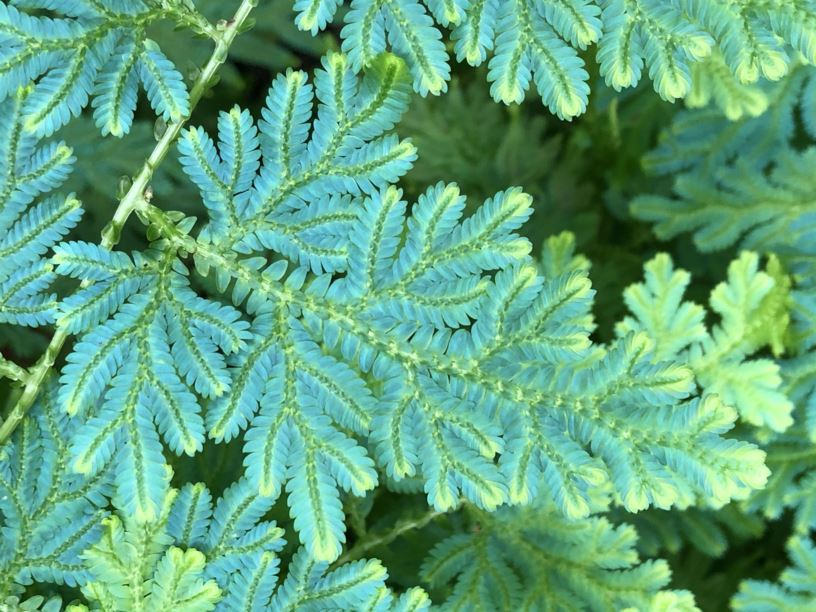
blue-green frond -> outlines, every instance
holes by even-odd
[[[729,69],[721,53],[715,49],[706,60],[693,64],[691,71],[692,87],[685,99],[685,103],[688,108],[706,108],[713,102],[720,109],[729,121],[737,121],[745,117],[756,117],[762,115],[769,107],[769,95],[762,83],[743,83]]]
[[[214,275],[218,287],[253,314],[252,338],[240,351],[226,356],[231,389],[214,399],[207,412],[207,433],[217,441],[233,439],[243,431],[247,480],[260,495],[276,498],[284,489],[299,537],[313,558],[330,561],[340,556],[346,535],[341,490],[360,495],[376,486],[375,464],[395,481],[416,477],[436,510],[453,509],[464,499],[490,510],[506,502],[527,503],[539,494],[548,495],[567,517],[587,516],[591,490],[607,485],[629,510],[687,504],[697,498],[719,505],[765,482],[764,455],[754,446],[728,442],[724,437],[737,415],[714,399],[697,401],[692,371],[655,353],[647,334],[631,334],[607,350],[590,343],[592,291],[583,265],[566,239],[552,245],[546,262],[552,277],[542,279],[529,257],[530,243],[516,233],[531,213],[531,198],[516,188],[499,193],[465,218],[465,199],[456,185],[439,184],[427,190],[410,209],[393,183],[400,174],[341,183],[323,176],[347,171],[346,150],[365,151],[365,140],[383,138],[404,107],[405,89],[399,85],[400,61],[384,55],[373,72],[354,78],[344,55],[327,55],[311,90],[302,72],[290,72],[274,81],[260,130],[262,161],[247,201],[236,201],[234,222],[220,223],[230,213],[217,213],[192,247],[186,230],[171,234],[174,242],[195,253],[197,271]],[[200,130],[190,131],[181,152],[206,201],[219,189],[218,152]],[[322,102],[309,132],[308,115],[315,95]]]
[[[384,612],[392,610],[396,612],[425,612],[430,609],[432,603],[430,598],[424,590],[418,587],[413,587],[398,596],[386,586],[382,586],[377,591],[373,592],[364,605],[364,609],[371,612]]]
[[[327,26],[332,20],[339,5],[342,4],[342,0],[295,0],[293,7],[297,14],[295,22],[297,26],[300,30],[309,31],[314,35]]]
[[[168,517],[171,512],[176,491],[172,490],[163,495],[161,510],[146,524],[136,523],[129,514],[109,516],[104,522],[104,533],[100,540],[82,555],[92,579],[81,588],[84,595],[91,601],[103,606],[112,606],[118,609],[131,609],[142,604],[149,607],[185,610],[190,612],[213,610],[222,593],[216,582],[205,575],[207,559],[204,553],[194,548],[182,549],[171,545],[174,540],[167,534]]]
[[[742,248],[757,250],[789,250],[800,242],[799,250],[808,250],[807,243],[813,231],[813,216],[808,196],[813,180],[808,171],[816,157],[816,149],[809,148],[802,152],[783,150],[776,155],[774,167],[767,175],[759,173],[751,162],[740,159],[715,174],[696,172],[682,174],[675,180],[674,189],[675,197],[641,196],[632,202],[632,211],[637,217],[655,223],[655,231],[660,238],[667,239],[682,233],[692,233],[696,245],[703,250],[719,250],[738,243]]]
[[[117,502],[117,514],[107,514],[108,476],[78,479],[67,470],[67,445],[60,437],[74,425],[57,411],[50,393],[17,431],[0,464],[0,481],[4,539],[0,551],[4,593],[18,593],[33,580],[79,587],[89,604],[105,609],[134,609],[138,607],[186,611],[296,609],[300,610],[357,609],[374,605],[376,595],[384,590],[387,573],[379,560],[361,560],[329,570],[329,563],[316,560],[302,547],[293,557],[284,580],[279,578],[283,530],[263,518],[275,500],[260,495],[246,479],[233,483],[216,502],[204,484],[187,484],[180,491],[167,486],[160,496],[155,514],[145,521]],[[411,589],[397,600],[406,609],[426,609],[429,601],[420,589]],[[51,601],[43,611],[59,605]],[[169,470],[161,478],[168,483]]]
[[[95,97],[92,102],[95,123],[104,135],[122,136],[130,131],[137,103],[139,80],[138,68],[140,48],[138,40],[127,38],[117,44],[110,57],[100,71],[100,77],[94,88]]]
[[[373,64],[378,56],[389,48],[405,59],[413,78],[414,89],[424,96],[429,93],[437,95],[446,91],[450,73],[447,53],[439,30],[423,4],[416,0],[408,0],[400,2],[375,0],[353,0],[341,35],[343,39],[342,49],[349,57],[352,67],[357,71]]]
[[[159,434],[174,453],[191,455],[202,449],[205,431],[199,396],[214,397],[224,395],[231,384],[225,356],[242,350],[250,336],[238,310],[201,298],[189,288],[186,268],[172,257],[157,258],[157,252],[127,255],[84,243],[72,242],[63,244],[55,255],[58,273],[94,283],[68,297],[60,306],[58,325],[72,331],[88,329],[68,356],[62,374],[60,395],[65,411],[84,420],[74,445],[74,468],[81,473],[93,473],[114,454],[120,467],[116,477],[119,500],[145,522],[155,516],[167,485],[162,475],[166,467]]]
[[[25,130],[49,136],[81,113],[93,96],[94,120],[103,133],[121,137],[130,130],[137,99],[138,82],[143,83],[149,101],[157,115],[168,121],[175,121],[189,114],[189,95],[181,75],[153,41],[145,37],[147,28],[168,15],[163,9],[136,0],[111,4],[70,2],[41,5],[22,2],[0,8],[0,22],[4,31],[0,43],[0,100],[22,88],[31,89],[22,108]],[[46,16],[35,11],[47,8],[52,13]]]
[[[145,88],[148,99],[156,114],[168,122],[175,122],[188,115],[190,110],[188,94],[181,75],[161,51],[154,41],[147,39],[142,44],[143,48],[141,52],[138,66],[141,80]]]
[[[809,2],[773,5],[752,2],[742,6],[698,0],[678,0],[674,2],[611,0],[505,0],[439,0],[400,2],[392,0],[353,0],[340,37],[356,71],[371,64],[379,53],[390,50],[405,59],[413,76],[414,89],[423,95],[444,93],[451,70],[443,39],[447,27],[457,60],[476,66],[488,61],[492,97],[507,104],[522,102],[533,80],[545,106],[564,120],[585,112],[589,91],[588,74],[579,53],[597,44],[596,58],[605,82],[617,91],[637,85],[646,71],[658,95],[669,101],[688,97],[693,104],[703,104],[712,98],[733,117],[757,114],[764,105],[762,95],[750,87],[761,79],[771,82],[780,80],[800,57],[812,64],[816,50],[816,24]],[[297,27],[315,34],[334,20],[341,0],[295,0]]]
[[[70,469],[68,440],[76,434],[78,424],[68,418],[59,410],[55,383],[49,381],[44,392],[17,429],[9,444],[4,447],[0,468],[0,507],[3,538],[0,544],[0,588],[5,593],[14,592],[13,582],[26,586],[33,581],[48,582],[73,586],[83,584],[89,577],[81,559],[82,551],[101,536],[101,521],[106,516],[111,479],[110,463],[102,466],[94,478],[73,475]]]
[[[771,471],[767,487],[753,495],[743,503],[746,510],[760,513],[767,519],[778,519],[787,509],[793,512],[795,530],[804,533],[816,526],[816,510],[813,503],[816,481],[812,476],[816,463],[812,452],[813,442],[812,429],[807,425],[801,425],[797,423],[782,434],[778,434],[766,444],[767,458],[766,462]],[[792,394],[797,400],[799,410],[808,406],[808,399],[812,393],[813,383],[812,368],[812,355],[808,355],[809,359],[804,363],[783,363],[783,371],[793,382],[799,377],[799,386],[805,387],[806,393],[803,397],[796,393]]]
[[[670,578],[669,566],[662,560],[641,562],[635,547],[637,534],[630,525],[615,525],[598,515],[576,523],[566,519],[548,503],[522,508],[502,509],[493,514],[475,513],[466,520],[479,526],[448,536],[436,545],[425,560],[421,572],[424,581],[447,594],[442,609],[512,609],[531,610],[551,608],[624,609],[663,609],[653,604],[661,598],[683,598],[694,609],[692,596],[689,592],[665,590]]]
[[[353,77],[345,55],[329,54],[315,77],[318,105],[316,118],[311,122],[315,94],[304,73],[290,71],[273,81],[259,127],[255,127],[248,113],[236,108],[220,117],[218,148],[201,128],[185,131],[179,146],[185,170],[200,189],[210,215],[210,223],[204,233],[211,241],[245,254],[272,249],[318,273],[344,271],[347,266],[348,233],[356,217],[355,204],[348,196],[370,193],[400,178],[409,168],[416,154],[413,146],[389,133],[406,107],[407,95],[403,63],[393,56],[379,58],[361,80]],[[260,174],[258,142],[262,153]]]
[[[762,518],[756,514],[744,512],[744,508],[736,504],[730,504],[719,509],[689,507],[680,512],[673,511],[651,510],[634,515],[628,514],[624,518],[636,528],[639,536],[638,548],[644,555],[652,557],[664,552],[674,554],[691,547],[708,557],[713,558],[721,557],[733,543],[761,537],[765,529],[765,524]]]
[[[471,208],[456,184],[437,183],[410,205],[395,184],[415,158],[414,148],[391,133],[409,99],[406,64],[394,55],[380,55],[363,77],[355,76],[346,55],[328,54],[311,86],[303,73],[290,71],[274,81],[259,125],[239,107],[219,116],[216,137],[196,127],[185,132],[178,147],[185,170],[201,192],[210,222],[195,232],[195,219],[146,205],[138,212],[155,242],[142,253],[124,254],[78,241],[57,247],[52,263],[60,275],[82,281],[83,287],[61,303],[57,324],[65,331],[83,332],[65,359],[58,400],[76,423],[65,462],[80,478],[94,479],[113,470],[114,504],[129,518],[110,521],[111,539],[127,539],[127,531],[156,530],[147,567],[186,574],[185,583],[215,606],[215,589],[229,594],[225,609],[244,599],[252,606],[353,607],[386,600],[384,567],[372,560],[326,571],[342,555],[347,541],[347,501],[368,495],[384,475],[399,488],[408,480],[439,513],[463,506],[478,512],[542,502],[561,520],[583,519],[613,502],[631,511],[702,503],[718,507],[763,486],[768,476],[762,450],[727,436],[738,414],[715,394],[697,394],[694,372],[675,354],[689,349],[690,339],[667,348],[651,327],[634,322],[610,345],[592,344],[592,286],[568,236],[548,241],[540,269],[519,229],[532,213],[532,197],[512,187]],[[174,490],[165,450],[192,456],[203,450],[206,436],[218,443],[242,437],[245,474],[215,502],[201,484]],[[745,337],[744,318],[779,309],[783,298],[763,301],[783,272],[760,273],[746,262],[711,300],[724,328]],[[278,590],[280,529],[265,518],[283,493],[301,550]],[[568,16],[565,2],[535,19],[551,19],[552,36],[591,37],[574,19],[595,23],[589,3]],[[664,261],[640,301],[660,301],[651,294],[670,292],[662,311],[681,307],[683,282]],[[663,564],[645,564],[629,576],[653,596]],[[498,585],[522,584],[511,562],[499,561],[489,579]],[[672,327],[668,335],[705,332],[690,306],[689,324]],[[525,604],[508,590],[495,592],[501,604],[535,606],[537,594]],[[171,597],[173,587],[147,575],[161,590],[155,597]],[[207,290],[191,278],[190,262]]]
[[[169,515],[167,527],[169,535],[179,544],[191,547],[201,548],[206,540],[208,530],[213,510],[212,496],[209,490],[201,483],[192,484],[188,483],[179,492],[174,501],[173,507]]]
[[[766,99],[767,110],[757,115],[746,113],[735,119],[729,118],[729,105],[719,104],[722,108],[695,108],[678,113],[661,135],[659,146],[644,157],[644,166],[653,173],[664,174],[682,169],[697,173],[705,172],[710,175],[701,181],[705,184],[716,178],[720,167],[737,159],[742,167],[761,168],[773,161],[778,152],[789,144],[794,134],[799,117],[806,132],[812,138],[816,132],[813,115],[810,111],[816,90],[813,66],[794,64],[785,78],[773,83],[760,83],[754,86],[754,90],[762,93]],[[690,102],[695,105],[696,99],[693,95]],[[708,59],[703,66],[712,63]]]
[[[362,609],[363,605],[382,587],[388,573],[378,560],[361,560],[343,565],[332,571],[327,572],[328,563],[317,561],[309,556],[302,548],[294,556],[289,568],[289,574],[271,601],[271,608],[278,610],[319,610],[335,608],[342,609]]]
[[[707,330],[704,324],[705,312],[703,308],[695,303],[683,301],[684,293],[691,279],[690,274],[683,270],[675,270],[670,256],[666,254],[660,254],[644,265],[645,282],[632,285],[624,291],[624,300],[635,319],[628,317],[618,324],[617,329],[620,334],[643,329],[655,344],[654,353],[660,359],[672,358],[693,343],[702,341],[707,335]]]
[[[29,208],[11,227],[6,228],[5,236],[0,241],[0,256],[2,260],[0,274],[7,274],[17,267],[36,261],[51,247],[59,242],[78,222],[82,213],[79,201],[74,197],[52,196]]]
[[[40,144],[38,136],[24,131],[21,110],[30,95],[30,89],[19,89],[14,96],[0,103],[0,110],[6,120],[0,131],[0,165],[2,177],[0,181],[0,265],[0,321],[17,325],[35,327],[54,322],[57,306],[56,295],[49,290],[55,279],[52,264],[45,255],[79,222],[83,212],[80,203],[74,195],[51,194],[43,198],[38,197],[58,187],[68,178],[74,161],[71,149],[61,142]]]
[[[558,23],[560,14],[554,9],[540,13],[540,8],[527,0],[514,0],[510,2],[501,3],[495,14],[495,50],[489,64],[488,79],[491,83],[491,93],[495,100],[508,104],[522,102],[532,78],[545,105],[561,119],[569,119],[585,111],[589,95],[588,74],[575,49],[560,38],[550,22],[547,14]]]
[[[465,15],[465,11],[470,4],[470,0],[429,0],[427,4],[432,14],[438,23],[444,26],[455,25],[461,22]]]

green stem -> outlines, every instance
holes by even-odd
[[[16,381],[24,381],[28,375],[25,369],[17,364],[2,357],[0,357],[0,377],[4,377]]]
[[[361,539],[349,550],[334,562],[333,567],[339,566],[362,557],[373,548],[389,544],[401,535],[411,530],[423,528],[436,518],[447,512],[431,508],[425,513],[417,518],[399,521],[390,530],[377,532],[369,532],[367,536]]]
[[[135,211],[144,209],[147,205],[146,193],[156,168],[162,163],[182,129],[189,119],[189,115],[169,125],[137,175],[128,191],[119,203],[111,221],[102,232],[101,246],[110,249],[119,242],[122,229],[130,215]],[[4,444],[12,434],[35,400],[50,370],[53,366],[69,334],[58,328],[45,352],[27,374],[26,384],[22,394],[5,420],[0,425],[0,445]],[[219,67],[226,61],[230,47],[253,8],[257,6],[258,0],[243,0],[233,17],[219,34],[212,54],[191,88],[190,97],[191,113],[211,83]],[[89,286],[90,282],[83,282],[81,286]]]

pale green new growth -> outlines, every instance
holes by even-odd
[[[767,345],[776,355],[783,351],[782,340],[788,325],[789,281],[782,275],[775,277],[758,269],[759,257],[746,251],[728,267],[728,279],[713,289],[710,299],[710,309],[720,317],[720,322],[709,331],[704,323],[706,311],[697,304],[683,301],[683,294],[690,280],[689,274],[682,270],[675,270],[669,255],[659,255],[645,265],[646,282],[629,287],[624,295],[627,305],[634,315],[621,321],[615,329],[622,335],[638,330],[644,330],[654,343],[656,353],[661,359],[676,358],[688,363],[706,394],[716,394],[739,411],[742,419],[757,426],[783,431],[792,424],[793,405],[783,392],[779,365],[770,359],[749,359],[751,355]],[[773,259],[768,267],[779,265]]]

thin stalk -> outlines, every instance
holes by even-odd
[[[146,192],[156,168],[162,163],[190,116],[189,115],[176,122],[169,124],[123,198],[119,203],[111,221],[102,232],[101,246],[110,249],[118,243],[125,223],[132,213],[147,206]],[[58,328],[45,352],[28,373],[22,395],[0,426],[0,445],[4,444],[12,434],[35,400],[50,370],[53,366],[69,334]],[[257,6],[258,0],[243,0],[233,17],[223,25],[211,56],[196,79],[190,91],[190,114],[210,85],[219,67],[226,61],[230,47],[253,8]],[[81,286],[88,286],[91,282],[83,282]]]
[[[367,552],[376,547],[389,544],[401,535],[409,531],[422,528],[441,515],[446,514],[446,511],[439,511],[432,508],[417,518],[399,521],[390,530],[377,532],[370,532],[334,562],[333,566],[336,567],[363,557]]]
[[[2,357],[0,357],[0,377],[4,377],[14,381],[22,381],[26,379],[28,375],[25,369],[17,364]]]

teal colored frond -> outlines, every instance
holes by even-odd
[[[495,31],[494,54],[490,61],[488,77],[493,98],[506,104],[522,102],[532,78],[545,105],[561,119],[569,119],[585,112],[589,94],[588,75],[575,49],[564,41],[559,35],[559,24],[568,27],[572,25],[559,20],[564,7],[545,8],[543,4],[533,3],[526,0],[514,0],[500,3],[495,11],[494,24],[480,25]],[[590,12],[588,19],[581,27],[592,32],[591,36],[596,36],[600,26],[596,17]]]
[[[63,600],[58,596],[45,597],[41,595],[37,595],[30,597],[21,598],[14,595],[9,595],[0,600],[0,606],[4,606],[10,610],[19,610],[22,612],[59,612],[63,609]],[[70,612],[85,612],[82,608],[77,609],[70,607],[64,608]]]
[[[142,44],[139,61],[139,73],[150,103],[156,114],[168,122],[175,122],[188,115],[189,111],[189,104],[188,95],[181,75],[163,54],[155,41],[146,39]]]
[[[53,194],[41,199],[41,195],[49,192],[62,185],[69,175],[75,160],[71,149],[62,142],[40,143],[38,137],[24,130],[22,111],[31,94],[31,89],[20,89],[11,97],[0,103],[0,116],[4,117],[0,131],[0,322],[33,327],[53,323],[56,313],[56,296],[50,289],[55,277],[52,266],[44,255],[79,222],[82,210],[76,197]]]
[[[431,3],[431,15],[423,4],[417,0],[352,0],[341,35],[343,39],[342,47],[355,71],[372,66],[376,61],[378,56],[387,50],[392,50],[406,60],[413,79],[414,89],[424,96],[429,93],[436,95],[446,91],[450,73],[449,58],[440,32],[434,21],[434,16],[442,25],[461,19],[462,7],[468,0],[437,0]],[[300,30],[308,30],[315,34],[330,22],[342,0],[295,0],[294,7],[297,12],[296,24]]]
[[[806,536],[796,535],[789,540],[787,548],[792,565],[783,571],[778,582],[751,580],[744,581],[740,586],[739,592],[732,600],[732,605],[735,610],[749,612],[803,612],[812,609],[816,603],[816,547]]]
[[[816,526],[816,479],[814,475],[816,468],[816,453],[814,445],[816,441],[816,355],[806,333],[802,333],[805,325],[796,319],[803,309],[807,309],[807,291],[792,291],[793,309],[792,331],[785,339],[798,352],[793,356],[779,361],[779,368],[782,379],[781,389],[795,406],[794,425],[783,434],[772,437],[766,445],[768,465],[772,474],[766,487],[752,496],[746,503],[748,509],[760,512],[769,519],[777,519],[786,509],[794,513],[794,524],[798,532],[805,533]],[[803,277],[803,282],[813,282],[809,277]]]
[[[759,258],[755,253],[745,252],[728,268],[728,279],[713,289],[710,300],[710,309],[720,317],[720,323],[709,331],[704,324],[706,312],[700,305],[683,301],[683,295],[691,277],[685,270],[675,270],[669,255],[660,254],[645,265],[646,282],[629,286],[623,296],[634,317],[627,317],[617,325],[617,332],[622,335],[638,331],[644,331],[654,344],[655,354],[662,359],[676,359],[688,364],[706,394],[717,394],[726,403],[735,407],[743,420],[754,425],[782,432],[793,423],[792,414],[794,405],[784,392],[779,365],[770,359],[749,357],[767,345],[777,356],[783,349],[783,340],[789,323],[788,304],[789,287],[784,277],[777,278],[759,269]]]
[[[638,535],[630,525],[614,525],[605,518],[596,516],[577,522],[566,519],[549,504],[524,508],[502,509],[493,514],[472,512],[470,529],[447,538],[434,547],[422,567],[422,578],[437,588],[448,585],[442,609],[457,610],[461,609],[522,610],[563,609],[612,610],[630,609],[647,610],[664,609],[661,604],[671,600],[675,605],[665,609],[696,610],[692,595],[686,591],[665,590],[671,574],[665,561],[641,561],[635,547]]]
[[[285,578],[280,577],[280,552],[284,547],[283,530],[270,521],[262,520],[272,505],[273,498],[261,496],[245,479],[232,484],[216,502],[203,484],[187,484],[181,490],[169,489],[162,500],[160,512],[149,522],[138,522],[129,514],[113,515],[103,520],[102,537],[81,556],[90,580],[82,586],[83,594],[101,609],[120,610],[144,609],[194,612],[212,610],[341,610],[372,609],[375,596],[386,590],[387,571],[378,560],[361,560],[329,570],[328,563],[316,561],[303,548],[294,554]],[[420,604],[427,599],[419,588],[404,594],[403,599]]]
[[[543,276],[553,278],[568,273],[579,272],[588,273],[592,265],[586,257],[575,252],[575,235],[566,231],[560,234],[548,237],[544,242],[540,259]]]
[[[137,253],[132,257],[83,242],[67,242],[56,247],[53,259],[57,274],[94,282],[61,302],[57,325],[73,333],[85,332],[67,358],[61,377],[60,403],[69,415],[80,415],[83,421],[72,441],[73,469],[82,474],[94,474],[114,455],[117,463],[116,478],[119,498],[138,520],[149,521],[157,515],[167,484],[162,475],[165,464],[159,433],[173,452],[191,455],[201,449],[204,441],[204,425],[198,396],[217,397],[226,394],[231,383],[224,356],[239,351],[250,337],[238,310],[197,296],[188,286],[187,270],[171,251]]]
[[[342,0],[294,0],[294,10],[298,13],[295,22],[299,29],[306,31],[310,31],[313,35],[325,28],[327,24],[331,22],[339,5],[342,3]]]
[[[81,558],[82,551],[102,535],[101,522],[107,514],[108,497],[111,489],[111,462],[101,465],[96,475],[90,478],[75,475],[70,468],[70,440],[77,432],[78,424],[65,416],[58,407],[56,385],[48,383],[47,388],[27,417],[22,421],[10,443],[0,450],[0,592],[7,594],[22,591],[21,585],[30,585],[33,581],[74,586],[83,584],[90,578]]]
[[[293,558],[287,578],[281,585],[271,602],[271,608],[277,610],[301,610],[314,611],[330,609],[360,609],[382,588],[388,573],[378,560],[362,560],[343,565],[327,574],[328,563],[315,561],[302,549]]]
[[[589,490],[609,481],[628,510],[686,504],[698,497],[718,506],[761,485],[767,476],[761,452],[752,445],[722,439],[736,414],[714,398],[694,400],[692,373],[680,364],[656,360],[645,334],[632,334],[607,349],[590,343],[592,290],[581,262],[542,278],[529,260],[530,243],[515,233],[530,214],[531,198],[516,188],[500,192],[465,217],[466,200],[455,184],[436,184],[409,206],[393,183],[413,160],[413,148],[388,134],[404,108],[406,95],[402,61],[384,55],[364,79],[355,78],[344,55],[331,54],[311,85],[300,72],[289,72],[274,81],[257,133],[247,113],[237,108],[221,116],[218,147],[202,129],[188,130],[180,146],[182,164],[201,191],[211,218],[196,240],[189,236],[190,222],[148,211],[153,233],[194,256],[198,273],[214,275],[215,284],[254,318],[244,348],[226,352],[229,377],[222,393],[207,393],[206,431],[217,441],[231,440],[243,432],[247,477],[261,495],[276,497],[285,489],[296,531],[312,557],[329,562],[341,555],[345,534],[341,490],[360,496],[377,484],[376,463],[393,481],[420,476],[429,503],[439,510],[455,508],[463,498],[486,510],[547,495],[565,515],[575,518],[587,515]],[[98,376],[78,361],[91,352],[85,348],[69,358],[65,387],[79,398],[98,397],[104,376],[122,360],[112,342],[110,357],[99,361]],[[351,175],[348,167],[384,148]],[[151,308],[140,302],[127,306],[136,315]],[[322,103],[309,126],[313,95]]]
[[[729,109],[732,103],[742,108],[741,94],[736,94],[734,100],[718,106],[683,111],[677,114],[670,125],[661,133],[659,146],[644,157],[644,165],[651,173],[666,174],[687,169],[704,176],[703,181],[708,183],[724,164],[738,158],[741,165],[762,168],[773,160],[779,150],[791,142],[799,121],[811,138],[816,138],[816,115],[813,111],[816,94],[816,67],[798,64],[791,67],[789,75],[777,82],[751,86],[759,106],[749,101],[751,112],[743,112],[739,118],[733,118],[737,107]],[[693,90],[686,102],[696,105],[707,92]],[[711,59],[698,66],[702,72],[713,68]],[[765,97],[767,110],[755,116]],[[695,87],[704,87],[704,82],[695,82]],[[727,81],[721,81],[717,87],[727,86]]]
[[[794,338],[793,343],[803,351],[810,350],[816,348],[816,288],[803,286],[791,292],[792,304],[791,308],[792,330]],[[813,425],[816,426],[816,420]]]
[[[663,240],[684,233],[692,233],[696,247],[705,251],[719,250],[736,244],[745,249],[778,252],[783,258],[790,252],[813,254],[813,235],[816,230],[816,207],[811,196],[816,183],[810,170],[816,160],[816,149],[809,148],[802,152],[785,149],[777,151],[771,171],[767,174],[761,172],[749,161],[737,160],[734,164],[723,167],[716,173],[692,172],[680,175],[674,182],[675,197],[641,196],[632,201],[632,212],[636,217],[654,223],[655,232]]]
[[[141,80],[151,105],[160,117],[175,122],[189,113],[189,96],[181,75],[153,41],[146,38],[146,28],[166,16],[165,8],[139,0],[107,3],[87,0],[74,2],[47,4],[52,14],[27,13],[23,8],[41,8],[19,1],[20,9],[7,5],[0,6],[0,99],[13,94],[18,88],[31,86],[32,90],[22,109],[25,130],[48,136],[82,112],[92,96],[96,123],[103,133],[121,137],[130,130],[137,100],[137,88]]]
[[[732,2],[704,0],[577,0],[433,0],[425,3],[388,0],[353,0],[342,31],[343,48],[351,57],[356,71],[370,63],[380,53],[389,49],[406,59],[414,78],[414,88],[423,95],[443,93],[451,70],[442,37],[443,26],[452,28],[450,35],[457,60],[475,66],[489,60],[491,89],[494,99],[509,104],[523,101],[532,79],[545,105],[560,118],[569,119],[586,111],[589,89],[588,74],[578,53],[597,44],[596,58],[606,84],[617,90],[637,85],[646,70],[658,95],[670,101],[690,96],[692,105],[706,103],[712,96],[732,117],[757,114],[763,107],[763,95],[750,87],[761,78],[772,82],[781,79],[799,56],[807,63],[816,62],[816,16],[811,0],[790,3]],[[341,0],[295,0],[296,25],[315,34],[332,22]]]
[[[83,560],[91,576],[89,582],[82,587],[83,594],[102,609],[130,610],[142,608],[153,609],[182,610],[186,612],[202,612],[213,610],[222,593],[214,580],[208,579],[205,574],[206,557],[202,552],[193,548],[182,549],[172,545],[174,540],[167,534],[167,525],[175,490],[165,498],[161,512],[147,524],[136,523],[129,515],[107,517],[103,523],[103,534],[99,541],[83,553]]]
[[[404,64],[395,58],[382,56],[361,82],[353,78],[347,57],[331,53],[323,61],[324,70],[317,71],[314,88],[302,71],[290,71],[277,77],[270,89],[262,120],[257,129],[248,113],[235,108],[219,117],[219,148],[201,128],[186,131],[178,147],[185,170],[201,191],[211,219],[206,234],[213,242],[246,254],[273,248],[316,273],[344,271],[347,266],[346,243],[350,229],[356,217],[355,205],[345,196],[371,192],[397,180],[410,168],[416,153],[412,145],[389,133],[407,105],[408,91]],[[316,119],[311,123],[315,92],[319,103]],[[260,147],[263,152],[263,163],[258,178]]]
[[[413,587],[397,597],[388,587],[382,587],[374,592],[365,603],[365,610],[373,612],[427,612],[431,607],[431,600],[427,593],[422,589],[418,587]]]
[[[141,612],[522,610],[697,612],[701,609],[816,610],[816,305],[816,0],[185,0],[6,0],[0,11],[0,610]],[[786,539],[791,565],[775,580]],[[671,254],[655,254],[656,239],[670,241]],[[603,90],[591,109],[590,88]]]

